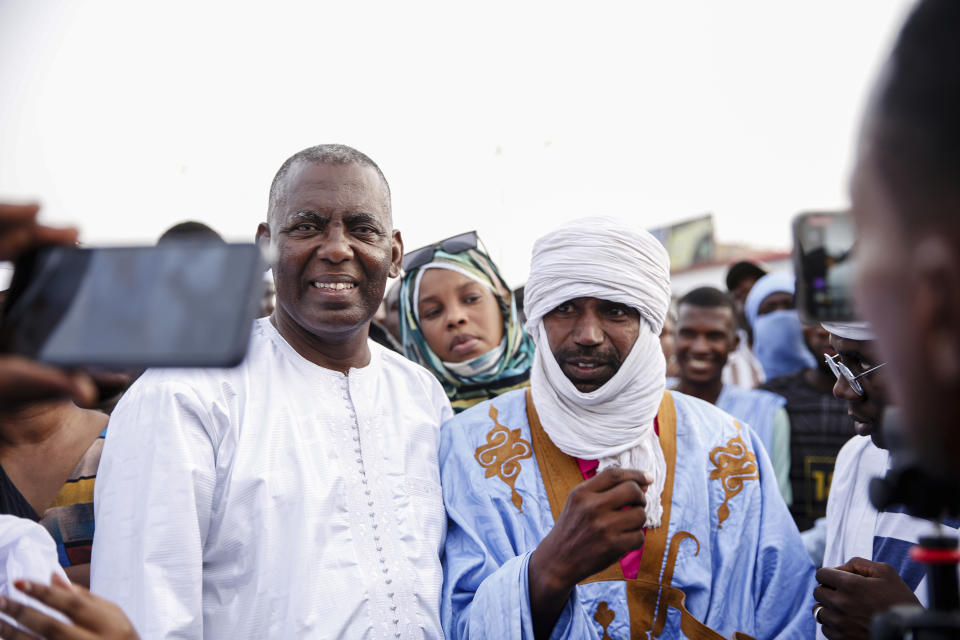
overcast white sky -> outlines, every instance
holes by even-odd
[[[198,218],[233,240],[249,240],[264,217],[269,180],[287,155],[322,141],[355,145],[379,163],[393,187],[395,224],[402,229],[408,249],[476,227],[513,285],[524,280],[533,239],[562,221],[595,213],[631,216],[647,227],[713,211],[719,239],[782,248],[789,246],[789,219],[799,210],[844,206],[856,127],[873,77],[910,3],[903,0],[694,0],[611,2],[331,2],[289,3],[0,0],[0,198],[42,200],[46,221],[78,224],[87,243],[149,243],[174,222]]]

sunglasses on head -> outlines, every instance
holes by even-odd
[[[465,232],[415,250],[406,254],[403,258],[402,265],[403,270],[408,272],[414,269],[424,266],[432,261],[438,249],[451,254],[456,254],[471,249],[476,249],[478,245],[478,237],[476,231]]]
[[[863,389],[858,379],[863,377],[871,373],[884,366],[887,363],[882,363],[863,372],[858,375],[854,375],[852,371],[840,360],[840,353],[833,356],[825,355],[825,359],[831,370],[838,380],[843,377],[856,394],[863,395]]]

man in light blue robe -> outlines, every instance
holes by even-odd
[[[536,242],[526,293],[528,329],[538,346],[529,390],[514,391],[471,408],[446,423],[441,434],[441,476],[448,517],[441,616],[448,638],[705,638],[811,638],[814,633],[811,591],[814,570],[778,489],[768,457],[751,429],[706,402],[664,389],[664,361],[657,340],[669,300],[668,261],[662,247],[644,233],[603,218],[574,221]]]
[[[745,389],[723,383],[722,373],[728,357],[737,347],[736,310],[733,300],[725,293],[713,287],[697,287],[686,294],[678,301],[675,345],[679,374],[676,390],[709,402],[751,427],[759,439],[771,460],[781,494],[788,505],[792,504],[790,436],[790,421],[785,409],[786,399],[779,395],[761,389]]]

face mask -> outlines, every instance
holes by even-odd
[[[469,378],[491,372],[498,366],[506,348],[506,337],[504,337],[498,346],[484,354],[463,362],[457,363],[443,361],[444,366],[456,375],[462,378]]]
[[[795,310],[779,310],[757,317],[754,329],[754,353],[762,365],[767,378],[770,379],[795,372],[803,369],[816,367],[817,363],[804,342],[799,317]]]

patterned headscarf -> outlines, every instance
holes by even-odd
[[[477,248],[450,254],[437,248],[431,262],[405,273],[402,279],[400,293],[401,335],[404,352],[407,357],[430,370],[443,385],[455,412],[459,412],[479,402],[496,396],[504,392],[527,385],[533,357],[533,341],[523,330],[513,295],[495,265],[485,253]],[[451,371],[429,346],[421,330],[418,308],[419,285],[423,272],[432,268],[446,268],[463,274],[483,284],[492,291],[499,305],[504,321],[504,341],[498,364],[484,373],[464,378]]]

